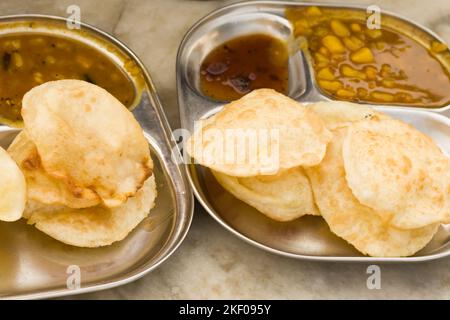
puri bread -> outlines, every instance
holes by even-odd
[[[430,138],[408,124],[394,119],[373,119],[359,122],[350,126],[343,143],[343,155],[347,182],[353,193],[361,203],[374,209],[382,219],[399,228],[412,229],[434,224],[450,222],[450,161]]]
[[[27,210],[28,223],[36,225],[36,228],[56,239],[67,244],[80,247],[97,247],[109,245],[126,237],[142,220],[148,216],[150,209],[154,206],[154,202],[156,195],[156,188],[154,176],[152,175],[138,192],[134,196],[129,198],[123,205],[113,208],[108,208],[99,206],[81,209],[75,209],[58,206],[44,206],[34,203]]]
[[[380,118],[390,118],[385,114],[377,111],[368,105],[364,105],[342,101],[328,101],[324,102],[318,102],[307,105],[317,114],[318,114],[325,123],[327,127],[331,129],[348,125],[354,122],[375,117]]]
[[[26,199],[26,184],[25,179],[21,171],[15,162],[5,150],[0,147],[0,221],[15,221],[21,218],[25,207]]]
[[[218,182],[229,192],[242,201],[250,205],[273,220],[282,221],[290,221],[298,218],[304,215],[320,215],[314,201],[311,187],[309,181],[304,171],[301,167],[297,167],[281,172],[276,175],[248,177],[235,177],[213,171],[212,172]]]
[[[106,206],[112,207],[121,205],[130,197],[134,195],[152,173],[153,164],[150,156],[148,144],[141,128],[129,110],[104,89],[89,83],[77,80],[59,80],[45,83],[29,91],[23,98],[22,114],[27,135],[36,146],[44,172],[60,180],[64,180],[66,184],[89,189],[95,192]]]
[[[331,135],[322,120],[312,111],[301,104],[271,89],[255,90],[241,98],[226,105],[221,111],[209,118],[200,122],[199,126],[188,141],[185,147],[187,151],[197,162],[218,172],[237,177],[245,177],[275,174],[281,171],[300,166],[309,166],[317,164],[322,160]]]
[[[386,223],[380,218],[380,214],[359,202],[347,184],[346,175],[342,153],[342,148],[347,128],[333,129],[334,137],[328,146],[325,158],[318,166],[307,168],[306,171],[310,179],[316,202],[321,214],[329,226],[331,231],[351,244],[362,253],[372,256],[381,257],[396,257],[412,255],[424,247],[432,238],[438,228],[436,224],[417,229],[405,230],[396,228]]]
[[[72,208],[83,208],[97,205],[101,203],[101,199],[96,193],[89,189],[80,186],[74,185],[72,179],[66,184],[64,179],[59,180],[45,172],[42,167],[40,157],[34,144],[27,136],[26,132],[22,131],[17,136],[9,147],[8,152],[18,165],[24,175],[26,180],[28,200],[36,201],[43,204],[54,205],[63,205]]]

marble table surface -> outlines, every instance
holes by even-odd
[[[432,262],[405,265],[395,264],[381,264],[381,290],[370,290],[366,287],[368,264],[321,263],[293,260],[264,252],[241,241],[217,224],[198,204],[190,232],[181,247],[159,268],[150,274],[132,283],[113,289],[71,297],[87,299],[318,299],[450,299],[450,258]],[[31,13],[42,13],[66,16],[66,8],[72,4],[80,5],[82,20],[113,34],[132,48],[143,61],[151,74],[173,128],[178,128],[178,122],[175,79],[175,59],[178,46],[186,30],[197,20],[215,8],[225,5],[230,1],[147,0],[1,0],[0,5],[0,14]],[[411,18],[435,31],[450,44],[450,0],[436,0],[425,2],[421,0],[346,0],[345,3],[376,4],[383,8]]]

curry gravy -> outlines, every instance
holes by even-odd
[[[206,57],[202,63],[200,71],[200,84],[201,90],[204,94],[212,99],[226,101],[238,99],[247,93],[255,89],[262,88],[271,88],[283,94],[287,94],[288,88],[288,53],[286,43],[278,39],[268,35],[262,34],[254,34],[235,38],[222,44],[216,48]]]
[[[135,93],[133,85],[125,73],[108,57],[93,47],[75,40],[51,35],[35,33],[0,35],[0,117],[13,122],[21,122],[20,112],[23,95],[32,88],[47,81],[66,79],[79,79],[93,83],[107,90],[125,105],[130,106],[134,99]]]
[[[433,108],[441,107],[450,103],[450,77],[449,72],[435,56],[448,51],[447,45],[434,41],[428,49],[415,40],[402,33],[382,25],[380,29],[368,29],[364,20],[356,19],[351,17],[351,12],[342,12],[342,17],[338,14],[342,11],[328,8],[312,7],[288,10],[286,14],[294,27],[295,36],[307,39],[307,48],[311,56],[318,85],[326,94],[336,99],[360,102],[394,104],[405,104],[413,106]]]

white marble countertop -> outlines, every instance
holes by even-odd
[[[268,298],[279,299],[362,299],[366,298],[409,299],[450,299],[450,258],[432,262],[405,265],[395,264],[381,264],[381,290],[368,290],[366,284],[366,264],[323,263],[293,260],[266,253],[243,242],[221,227],[197,205],[193,224],[185,241],[173,256],[158,269],[150,274],[128,285],[104,291],[82,295],[75,298],[102,299],[264,299]],[[145,63],[152,77],[172,125],[177,128],[178,124],[175,78],[175,59],[178,46],[186,30],[197,20],[217,7],[224,5],[230,1],[144,0],[29,0],[1,0],[0,5],[0,14],[31,13],[46,13],[66,16],[66,7],[74,3],[81,7],[82,20],[112,33],[131,47]],[[426,2],[418,0],[347,0],[344,3],[377,4],[383,9],[399,13],[429,27],[450,43],[450,0],[435,0]]]

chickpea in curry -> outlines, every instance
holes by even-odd
[[[66,79],[79,79],[93,83],[105,89],[128,107],[132,104],[135,94],[134,87],[127,75],[109,58],[98,50],[84,43],[71,39],[52,35],[33,33],[25,33],[21,34],[0,35],[0,117],[14,123],[21,121],[21,101],[24,94],[32,88],[47,81]]]

